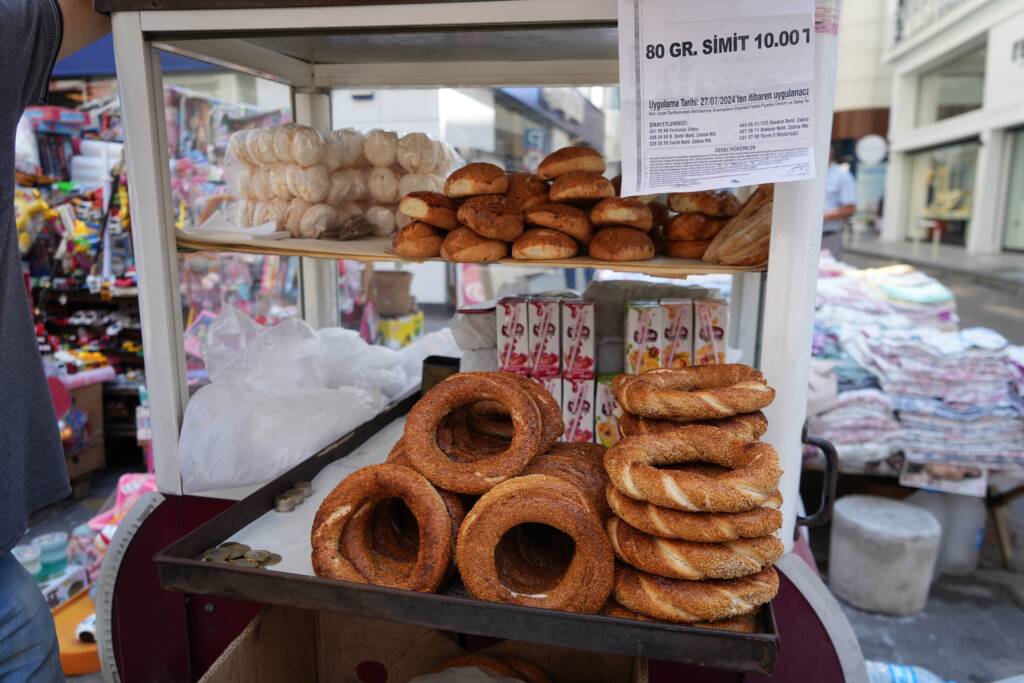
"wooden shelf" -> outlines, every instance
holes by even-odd
[[[371,237],[345,241],[304,239],[267,240],[251,239],[232,241],[219,239],[199,238],[194,234],[177,231],[177,244],[179,248],[211,252],[249,253],[351,260],[367,262],[403,262],[408,261],[390,251],[391,239],[386,237]],[[708,264],[698,260],[661,257],[645,261],[613,262],[600,261],[584,256],[542,261],[524,261],[507,258],[497,262],[522,266],[606,269],[621,272],[641,273],[664,278],[684,278],[688,276],[720,273],[763,272],[765,267],[740,267]],[[444,262],[439,257],[424,261]]]

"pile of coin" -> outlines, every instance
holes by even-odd
[[[275,510],[278,512],[291,512],[298,505],[305,501],[312,493],[312,486],[310,482],[306,481],[301,481],[296,483],[293,487],[282,493],[275,496]]]
[[[237,567],[256,568],[273,566],[281,562],[281,555],[262,549],[253,549],[245,544],[234,542],[225,542],[218,546],[207,550],[198,557],[202,561],[229,564]]]

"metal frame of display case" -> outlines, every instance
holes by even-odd
[[[182,494],[178,436],[187,400],[177,255],[179,248],[302,255],[302,316],[315,327],[331,323],[337,316],[336,259],[401,261],[378,244],[292,240],[282,243],[207,243],[175,231],[171,201],[161,68],[155,51],[166,50],[290,85],[293,89],[295,120],[323,130],[331,129],[330,89],[338,87],[384,87],[552,85],[605,85],[618,83],[616,0],[497,0],[395,4],[371,2],[356,6],[299,7],[294,0],[239,0],[238,5],[278,5],[243,9],[203,9],[201,0],[97,0],[97,9],[112,10],[115,53],[124,118],[146,366],[157,483],[163,493]],[[819,14],[829,19],[818,27],[815,44],[814,133],[818,173],[815,179],[776,185],[768,273],[715,265],[710,271],[734,274],[731,339],[744,348],[744,361],[759,365],[778,397],[765,411],[770,426],[765,437],[781,455],[784,526],[781,533],[788,552],[792,550],[801,464],[801,431],[805,416],[825,178],[834,98],[837,36],[834,28],[841,0],[817,0]],[[671,277],[708,272],[707,263],[661,260],[644,264],[602,265]],[[591,265],[581,260],[557,264],[570,267]]]
[[[177,248],[202,246],[173,228],[161,72],[156,49],[165,49],[293,86],[296,120],[324,130],[330,129],[330,88],[355,86],[580,85],[617,83],[616,0],[488,0],[484,1],[240,9],[123,10],[113,12],[115,53],[123,106],[137,262],[157,481],[161,492],[182,493],[177,439],[187,399],[177,261]],[[760,366],[779,398],[765,411],[769,419],[767,438],[779,451],[783,467],[783,539],[792,544],[800,470],[800,431],[804,420],[825,174],[835,80],[836,34],[829,30],[816,32],[815,135],[819,173],[814,180],[778,184],[775,196],[770,258],[766,278],[756,273],[735,275],[743,306],[738,317],[742,339],[760,339]],[[333,320],[336,292],[329,284],[334,258],[401,260],[384,252],[366,253],[359,244],[332,243],[311,246],[302,267],[303,315],[315,327]],[[653,274],[680,277],[709,270],[706,264],[661,261],[646,267]],[[99,0],[98,9],[115,9],[154,5],[130,0]],[[263,253],[288,253],[295,245],[260,245]],[[838,13],[838,0],[818,0],[819,11]],[[202,6],[202,2],[163,0],[155,6]],[[207,246],[212,250],[246,250],[245,243]],[[298,58],[305,49],[316,61]],[[727,273],[739,270],[721,266],[714,270]],[[352,63],[329,62],[332,56]]]

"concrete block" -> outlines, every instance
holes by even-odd
[[[925,606],[941,538],[941,524],[928,510],[898,501],[874,496],[852,495],[836,501],[832,523],[829,559],[829,587],[839,597],[860,609],[886,614],[903,615],[918,612]]]

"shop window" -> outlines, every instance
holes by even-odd
[[[982,107],[985,75],[986,46],[982,45],[935,69],[925,73],[920,77],[917,116],[917,125],[926,125],[966,113]]]
[[[980,143],[975,140],[917,152],[911,155],[912,183],[910,195],[910,210],[908,236],[913,239],[931,240],[937,238],[943,243],[965,245],[972,214],[975,176]]]
[[[1012,137],[1012,157],[1007,196],[1006,218],[1003,245],[1006,250],[1024,251],[1024,128],[1015,132]]]

